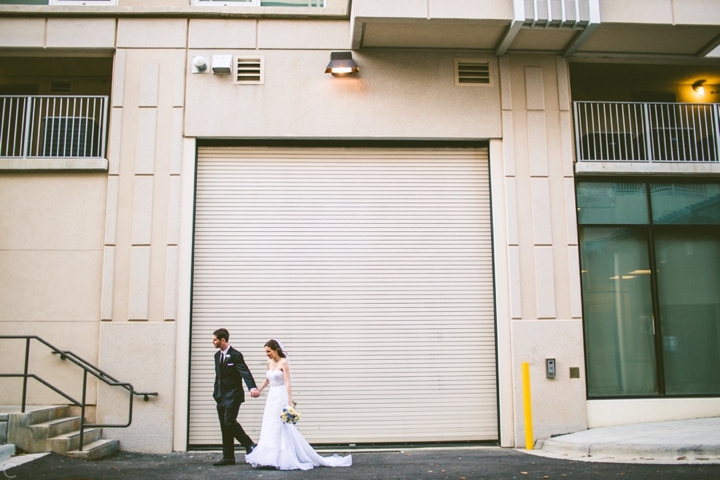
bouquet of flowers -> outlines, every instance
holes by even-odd
[[[302,415],[293,408],[297,403],[293,401],[293,406],[284,407],[280,415],[281,419],[286,423],[296,424],[300,419]]]

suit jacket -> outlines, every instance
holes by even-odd
[[[220,360],[221,356],[221,351],[216,352],[215,357],[215,371],[216,375],[215,379],[213,396],[217,404],[224,406],[238,405],[244,401],[245,397],[244,390],[242,384],[243,379],[249,390],[257,388],[251,373],[245,362],[241,353],[230,346],[227,355],[227,361],[222,364]]]

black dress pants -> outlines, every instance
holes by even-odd
[[[222,433],[223,451],[223,458],[234,459],[234,439],[237,439],[246,450],[253,445],[253,442],[243,429],[241,425],[237,422],[237,417],[240,406],[240,404],[224,406],[218,404],[217,409]]]

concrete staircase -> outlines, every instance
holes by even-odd
[[[118,450],[119,444],[118,440],[102,439],[102,428],[84,428],[83,449],[79,451],[80,437],[80,416],[68,416],[68,406],[38,407],[24,413],[15,412],[8,414],[8,441],[27,453],[52,452],[71,457],[89,460],[96,460],[109,455]]]

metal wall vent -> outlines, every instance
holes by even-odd
[[[264,56],[237,56],[235,59],[235,67],[236,65],[234,84],[264,84]]]
[[[50,89],[51,93],[72,93],[72,80],[64,79],[53,79],[51,82],[51,87]]]
[[[492,84],[491,69],[490,61],[477,59],[455,59],[455,84],[463,86],[488,86]]]

